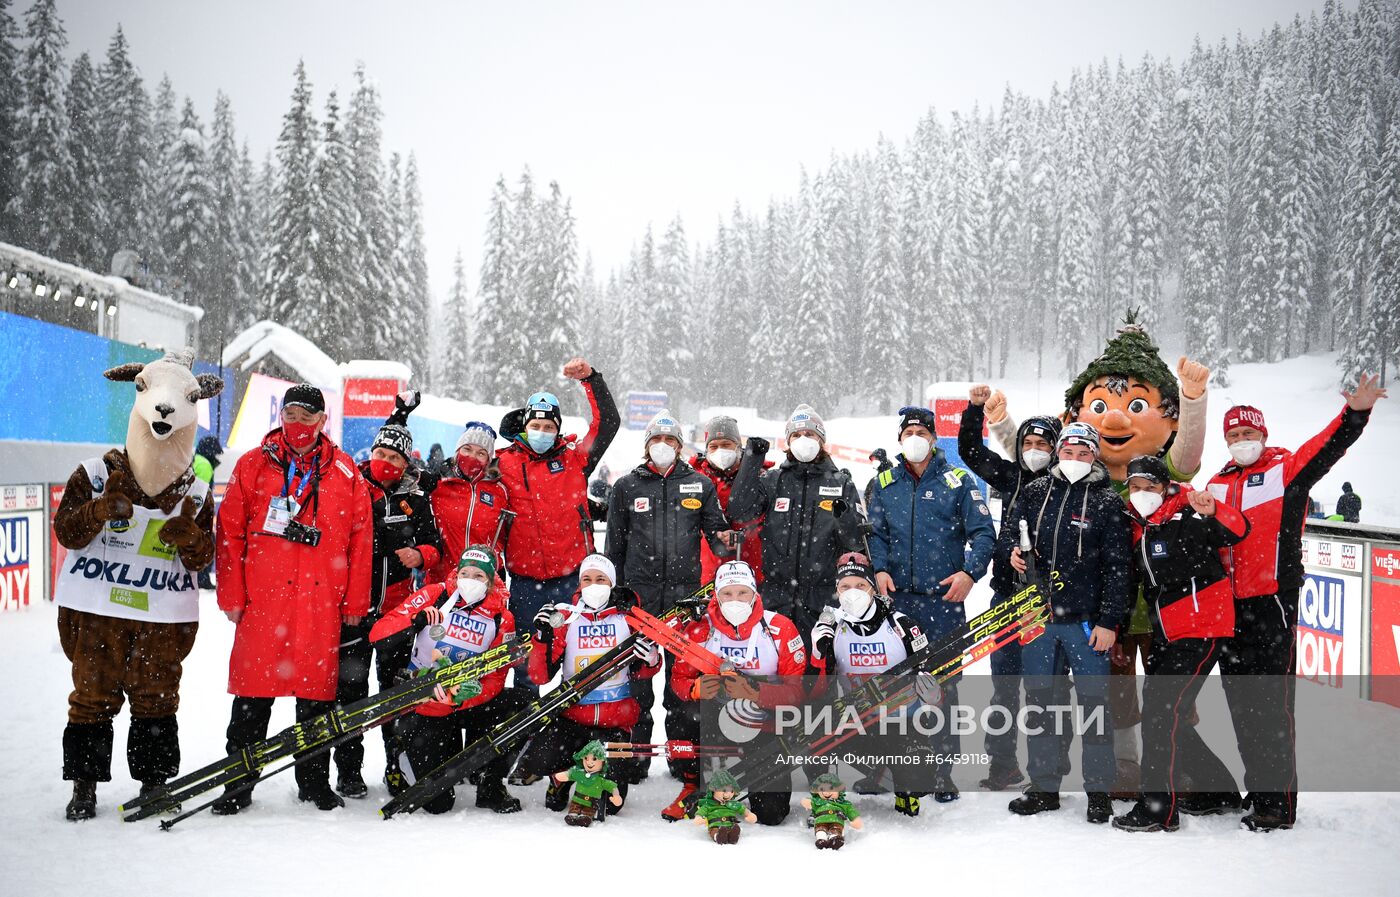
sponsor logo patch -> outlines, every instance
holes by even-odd
[[[692,510],[698,509],[702,507],[702,503],[699,499],[691,498],[686,498],[681,501],[682,507]]]
[[[697,482],[695,483],[686,483],[682,484],[678,487],[678,491],[683,494],[688,493],[701,493],[703,489],[703,484]]]
[[[634,500],[634,504],[633,508],[634,512],[648,512],[650,509],[650,505],[649,498],[645,497],[639,497]]]
[[[780,497],[775,500],[774,509],[775,512],[788,512],[790,505],[790,499],[787,497]]]
[[[839,497],[842,493],[842,487],[838,486],[821,486],[819,489],[819,494],[823,496],[834,496]]]

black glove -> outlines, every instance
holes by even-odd
[[[770,442],[760,437],[752,436],[747,439],[746,450],[757,454],[761,457],[766,455],[770,448]]]
[[[443,622],[443,613],[435,606],[431,605],[417,612],[413,618],[412,623],[415,633],[421,631],[428,626]]]
[[[552,619],[556,611],[552,606],[546,606],[539,611],[533,619],[532,623],[535,629],[535,636],[537,640],[548,642],[552,641],[554,630]]]
[[[610,603],[624,613],[641,604],[639,596],[632,590],[628,588],[618,586],[613,588],[610,597]]]
[[[507,412],[501,420],[498,430],[501,437],[512,442],[524,429],[524,417],[527,409],[521,408]]]
[[[398,393],[395,397],[395,408],[386,420],[386,424],[406,425],[409,414],[421,404],[421,393],[416,390],[409,390]]]

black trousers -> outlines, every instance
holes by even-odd
[[[416,714],[403,718],[401,737],[415,778],[425,776],[462,751],[465,746],[482,737],[533,700],[533,695],[518,689],[508,688],[487,703],[458,711],[439,717]],[[481,780],[499,782],[507,775],[519,751],[518,747],[494,758],[480,770]],[[454,789],[448,789],[424,805],[423,809],[432,814],[449,812],[455,804]]]
[[[651,743],[655,727],[654,710],[657,688],[662,691],[662,707],[666,711],[665,736],[671,739],[694,737],[683,734],[673,726],[672,719],[680,702],[670,688],[674,659],[666,652],[662,675],[643,680],[632,680],[630,688],[641,710],[638,720],[627,739],[635,743]],[[690,584],[663,589],[644,586],[631,586],[637,593],[644,609],[658,616],[673,607],[677,601],[690,595],[699,588]],[[638,761],[621,766],[630,780],[639,781],[646,762]]]
[[[1164,820],[1175,815],[1176,796],[1188,784],[1192,792],[1238,793],[1238,787],[1227,767],[1205,742],[1191,721],[1197,697],[1220,658],[1223,639],[1185,639],[1169,642],[1159,634],[1151,645],[1152,667],[1143,687],[1142,724],[1142,785],[1147,806]]]
[[[369,631],[375,619],[368,618],[358,626],[342,626],[336,704],[342,706],[363,700],[369,696],[369,675],[372,662],[381,692],[394,685],[399,675],[408,665],[412,644],[410,638],[392,638],[373,645],[369,640]],[[340,744],[334,751],[335,765],[340,772],[359,772],[363,766],[364,750],[363,737],[358,735]],[[396,759],[402,748],[396,734],[396,722],[392,721],[380,726],[385,746],[386,765],[396,765]]]
[[[1297,591],[1236,600],[1235,636],[1222,644],[1220,662],[1222,680],[1245,772],[1244,783],[1256,812],[1282,818],[1290,823],[1296,821],[1297,785],[1294,711],[1296,676],[1296,620],[1298,597]]]
[[[228,753],[232,753],[267,738],[274,698],[248,697],[234,696],[230,720],[226,733]],[[329,789],[329,775],[330,757],[327,751],[297,763],[293,770],[300,790]],[[329,712],[334,708],[334,702],[296,698],[296,721],[301,723]],[[299,752],[296,757],[300,758],[305,755]]]

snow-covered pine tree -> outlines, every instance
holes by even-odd
[[[164,185],[164,254],[168,273],[174,280],[178,292],[190,303],[202,306],[208,301],[207,284],[209,255],[214,242],[213,199],[209,178],[204,133],[191,100],[186,97],[182,111],[179,128],[166,153],[164,166],[169,179]]]
[[[1183,89],[1177,99],[1182,111],[1184,136],[1181,154],[1181,195],[1180,218],[1182,258],[1181,263],[1180,294],[1186,341],[1194,358],[1210,368],[1216,385],[1228,385],[1228,357],[1223,343],[1224,313],[1219,300],[1224,288],[1226,198],[1224,184],[1226,148],[1221,123],[1222,114],[1209,82],[1203,77]]]
[[[340,123],[340,108],[335,90],[327,94],[321,140],[313,163],[311,232],[308,240],[310,269],[296,308],[295,328],[339,361],[375,356],[369,321],[395,311],[391,296],[372,303],[355,290],[354,274],[348,271],[348,249],[354,245],[354,215],[349,152]],[[393,320],[398,327],[417,327],[413,321]],[[404,356],[398,356],[415,368],[414,359]]]
[[[435,390],[453,398],[466,399],[473,394],[470,369],[473,351],[472,312],[462,255],[460,247],[454,256],[452,282],[443,304],[441,317],[443,336],[440,369],[433,378]]]
[[[1246,207],[1239,239],[1242,266],[1238,313],[1238,343],[1241,359],[1247,361],[1272,361],[1281,339],[1282,323],[1276,292],[1281,254],[1280,234],[1282,230],[1281,203],[1285,160],[1283,154],[1287,136],[1283,102],[1279,96],[1280,85],[1273,73],[1266,73],[1260,80],[1255,98],[1243,170]]]
[[[208,247],[205,256],[205,269],[198,299],[207,312],[200,328],[206,344],[218,345],[237,333],[239,307],[251,289],[250,273],[246,264],[251,238],[250,204],[246,192],[251,186],[247,181],[250,172],[236,141],[233,111],[228,97],[220,91],[216,95],[215,108],[209,139],[208,178],[211,216]]]
[[[1165,158],[1166,144],[1161,97],[1154,68],[1146,57],[1133,75],[1125,97],[1129,105],[1123,137],[1125,143],[1123,181],[1123,248],[1126,262],[1127,290],[1122,299],[1128,307],[1139,310],[1139,319],[1150,328],[1157,323],[1161,310],[1163,261],[1167,208]]]
[[[64,253],[73,225],[72,207],[77,189],[73,161],[69,151],[69,121],[65,103],[67,65],[62,54],[67,44],[66,31],[57,13],[55,0],[36,0],[25,14],[25,44],[19,74],[20,100],[18,146],[17,191],[7,208],[20,244],[52,257]]]
[[[536,315],[540,331],[539,363],[542,375],[549,376],[579,350],[579,310],[577,241],[571,203],[564,195],[559,184],[552,181],[549,186],[549,195],[539,206],[538,256],[540,260],[539,272],[544,290]]]
[[[407,359],[415,370],[426,371],[429,359],[420,357],[424,343],[422,337],[431,325],[431,298],[424,239],[423,204],[419,172],[415,154],[410,152],[406,165],[403,184],[403,230],[400,236],[407,280],[406,293],[400,296],[394,309],[392,329],[394,353],[388,357]],[[372,315],[377,305],[373,293],[361,293],[361,305]],[[353,185],[347,182],[347,189],[351,191],[351,220],[354,220]]]
[[[891,399],[899,380],[897,369],[899,355],[914,343],[907,329],[908,317],[903,306],[906,294],[900,248],[901,225],[899,216],[903,184],[901,161],[893,144],[881,135],[878,141],[873,169],[871,173],[873,199],[869,220],[869,245],[865,259],[864,308],[857,318],[844,318],[845,326],[858,325],[860,337],[856,340],[865,350],[857,356],[857,381],[843,390],[865,399],[874,399],[881,414],[889,413]]]
[[[477,400],[495,403],[518,402],[527,393],[525,380],[515,357],[514,336],[519,326],[511,306],[516,254],[512,199],[503,176],[494,185],[489,205],[483,257],[479,279],[469,382],[480,393]]]
[[[667,393],[672,410],[678,413],[682,402],[688,398],[704,399],[691,393],[691,378],[696,357],[692,327],[693,306],[690,249],[679,214],[667,227],[659,253],[654,309],[654,332],[659,341],[651,344],[655,384]]]
[[[712,306],[699,302],[692,312],[698,322],[691,334],[693,344],[704,347],[705,357],[698,359],[695,368],[703,378],[700,382],[710,386],[719,400],[727,404],[750,404],[753,370],[748,343],[758,311],[754,282],[755,264],[751,225],[745,218],[742,208],[736,200],[727,229],[721,225],[724,235],[724,257],[720,258],[718,242],[710,263],[716,304]]]
[[[1383,146],[1373,202],[1372,220],[1374,224],[1373,244],[1376,252],[1374,289],[1371,302],[1358,326],[1359,346],[1353,378],[1364,370],[1380,373],[1383,386],[1392,376],[1396,359],[1400,356],[1400,103],[1390,109],[1389,124]]]
[[[754,313],[748,336],[747,350],[754,375],[751,381],[753,402],[763,413],[776,414],[788,397],[787,387],[779,378],[785,351],[782,342],[786,329],[783,318],[790,306],[790,234],[787,210],[775,200],[770,200],[755,258]]]
[[[799,212],[794,273],[794,301],[784,309],[787,337],[780,336],[782,381],[792,402],[806,401],[830,408],[832,400],[842,394],[840,378],[835,368],[834,290],[831,260],[831,186],[822,173],[809,180],[804,170],[799,191]]]
[[[151,139],[146,147],[148,183],[144,196],[145,202],[139,213],[144,252],[161,290],[169,289],[162,279],[169,273],[166,207],[171,182],[175,179],[171,168],[173,147],[179,136],[179,122],[174,88],[168,75],[163,75],[155,94],[152,111]]]
[[[103,240],[107,260],[120,249],[132,249],[147,257],[153,249],[143,228],[144,214],[151,188],[150,149],[150,101],[141,79],[130,59],[126,39],[120,25],[109,43],[105,61],[99,73],[98,91],[101,127],[98,160],[102,168],[102,220],[108,225]]]
[[[1316,174],[1314,165],[1315,115],[1311,97],[1295,91],[1289,98],[1286,109],[1285,154],[1284,167],[1280,172],[1276,269],[1274,304],[1279,321],[1278,336],[1282,342],[1276,349],[1278,359],[1293,356],[1294,339],[1301,345],[1309,317],[1309,299],[1316,233]]]
[[[350,176],[354,219],[353,244],[345,250],[355,288],[357,302],[372,301],[395,295],[395,281],[391,269],[396,249],[390,235],[390,218],[385,191],[385,176],[382,149],[382,112],[377,86],[367,77],[363,63],[357,63],[354,74],[355,86],[348,105],[344,133],[351,164]],[[403,329],[394,326],[389,320],[376,316],[370,324],[372,334],[371,343],[377,355],[403,347],[395,337]],[[400,357],[395,353],[386,357]]]
[[[1093,267],[1095,260],[1094,239],[1096,187],[1087,149],[1083,144],[1078,121],[1072,115],[1065,136],[1065,167],[1060,187],[1063,209],[1055,272],[1055,333],[1065,352],[1065,371],[1080,371],[1081,352],[1088,337],[1096,336],[1085,325],[1093,319],[1095,273]]]
[[[21,66],[21,54],[18,44],[19,28],[10,10],[12,0],[0,0],[0,241],[18,242],[9,210],[18,190],[17,176],[20,150],[18,132],[20,104],[23,93],[20,76]]]
[[[654,312],[657,302],[658,280],[656,247],[652,227],[648,225],[641,244],[633,249],[623,281],[623,310],[620,335],[619,374],[626,389],[653,390],[658,388],[659,366],[656,356],[665,344],[661,338]]]
[[[69,118],[69,153],[73,163],[75,193],[71,205],[72,229],[67,239],[63,257],[82,267],[102,272],[107,270],[109,259],[103,241],[108,226],[102,217],[106,208],[103,198],[101,162],[98,156],[101,144],[96,74],[87,53],[82,53],[74,62],[68,88],[67,107]]]
[[[298,61],[290,108],[285,115],[276,148],[275,186],[270,196],[266,242],[260,267],[262,271],[261,293],[264,312],[274,320],[294,328],[303,323],[311,298],[303,293],[309,279],[313,246],[313,220],[316,210],[314,181],[317,145],[316,124],[311,107],[312,90],[303,61]]]
[[[1353,380],[1362,372],[1371,369],[1376,359],[1370,343],[1363,347],[1363,339],[1369,340],[1367,320],[1375,261],[1373,215],[1379,205],[1375,199],[1380,192],[1376,176],[1379,167],[1378,150],[1375,143],[1375,119],[1369,104],[1363,104],[1352,128],[1347,150],[1346,168],[1342,183],[1343,207],[1335,248],[1337,263],[1334,268],[1332,321],[1334,346],[1340,350],[1338,361],[1344,381]]]

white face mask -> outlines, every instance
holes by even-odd
[[[1238,465],[1245,467],[1252,465],[1261,456],[1264,446],[1261,441],[1251,440],[1238,442],[1229,446],[1229,453]]]
[[[848,618],[858,621],[866,619],[873,606],[874,596],[858,588],[842,590],[838,597],[839,603],[842,611]]]
[[[752,612],[753,605],[745,601],[732,600],[719,603],[719,609],[724,619],[732,625],[736,627],[747,621]]]
[[[928,438],[916,435],[912,435],[902,440],[901,445],[905,458],[912,463],[921,463],[929,457],[931,447]]]
[[[652,444],[648,450],[648,455],[653,464],[660,470],[667,470],[672,466],[676,458],[676,451],[674,447],[663,441],[659,441]]]
[[[738,452],[732,449],[721,448],[713,451],[707,454],[707,459],[712,466],[720,470],[728,470],[734,465],[738,458]]]
[[[1022,458],[1026,467],[1033,472],[1038,472],[1044,470],[1050,463],[1053,455],[1047,451],[1036,449],[1027,450],[1022,453]]]
[[[805,463],[813,461],[819,454],[821,450],[821,442],[809,436],[800,436],[790,441],[789,447],[793,455],[797,460]]]
[[[580,597],[583,604],[591,610],[598,610],[606,605],[611,595],[611,587],[605,584],[591,584],[581,588]]]
[[[1130,494],[1129,501],[1140,516],[1145,519],[1151,516],[1163,503],[1163,496],[1155,492],[1147,491],[1141,491]]]
[[[488,590],[488,584],[479,580],[463,577],[459,577],[457,581],[457,590],[466,605],[471,606],[481,601],[485,596]]]
[[[1060,471],[1068,482],[1075,483],[1087,476],[1093,468],[1093,463],[1074,460],[1061,460],[1058,465]]]

